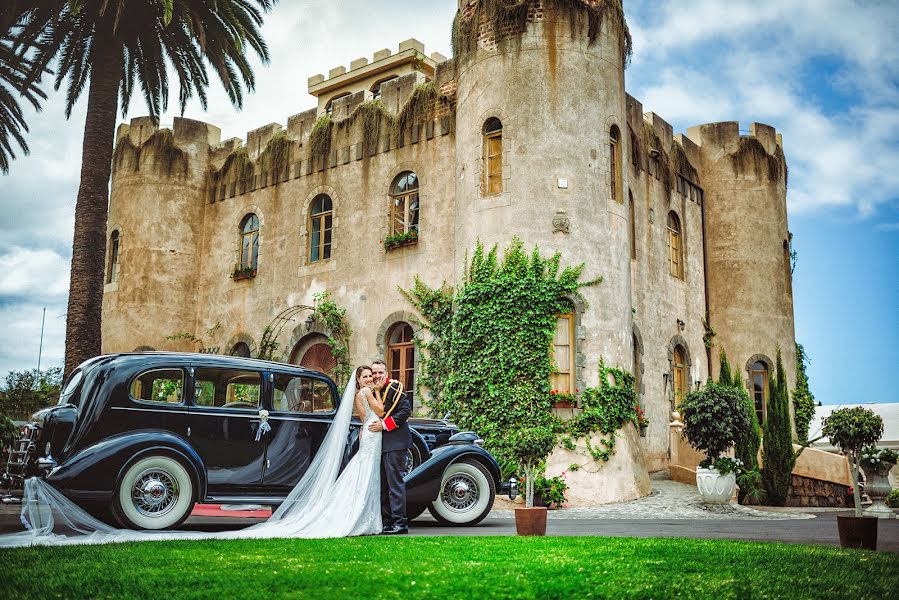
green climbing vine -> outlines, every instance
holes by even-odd
[[[588,438],[596,432],[602,433],[600,444],[587,446],[595,460],[608,461],[614,453],[616,432],[628,421],[638,422],[637,401],[633,376],[626,371],[599,363],[599,386],[582,390],[582,413],[567,422],[555,417],[551,410],[550,379],[553,369],[551,347],[558,314],[569,311],[571,299],[580,295],[579,289],[601,283],[601,279],[583,280],[584,265],[562,268],[560,254],[545,258],[536,247],[528,254],[520,240],[514,239],[501,258],[496,245],[489,251],[477,244],[461,287],[455,291],[444,284],[433,289],[417,277],[410,290],[401,290],[422,317],[417,324],[431,335],[426,340],[418,333],[415,340],[422,352],[418,394],[437,416],[449,412],[460,427],[477,431],[508,473],[519,472],[509,432],[530,428],[551,429],[557,443],[568,449],[575,447],[574,438]]]
[[[414,324],[414,342],[420,350],[419,372],[416,378],[416,397],[424,399],[424,403],[430,406],[432,411],[439,416],[445,414],[447,407],[442,404],[441,399],[445,397],[444,390],[451,371],[451,348],[453,305],[453,289],[444,283],[438,289],[431,289],[416,276],[412,288],[400,291],[417,310],[421,316]],[[426,330],[431,334],[427,339],[420,333]]]
[[[809,428],[815,412],[815,406],[814,396],[809,387],[809,382],[806,367],[810,362],[802,344],[796,343],[796,388],[792,391],[795,423],[797,435],[800,444],[804,445],[808,443]]]
[[[339,307],[330,297],[330,292],[324,291],[313,296],[315,309],[313,313],[313,320],[323,323],[327,331],[328,342],[337,364],[334,370],[336,383],[341,387],[346,384],[352,371],[351,359],[349,349],[349,341],[353,331],[346,318],[346,309]]]

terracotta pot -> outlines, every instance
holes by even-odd
[[[557,401],[553,403],[553,407],[558,409],[565,408],[575,408],[575,403],[571,401],[563,400],[565,401]]]
[[[862,548],[876,551],[878,518],[874,517],[838,516],[838,529],[841,548]]]
[[[515,518],[517,534],[521,536],[544,536],[546,532],[547,509],[544,507],[534,507],[532,508],[515,508]]]

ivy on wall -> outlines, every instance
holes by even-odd
[[[329,345],[336,362],[334,373],[337,384],[341,387],[348,382],[352,370],[351,359],[349,351],[349,341],[353,331],[346,318],[346,309],[342,308],[330,299],[330,293],[325,291],[314,295],[314,306],[313,319],[322,323],[328,332],[327,336]]]
[[[188,172],[189,161],[188,154],[174,143],[174,135],[171,129],[159,129],[141,144],[136,145],[131,142],[130,136],[126,135],[117,143],[113,155],[113,166],[116,171],[121,167],[126,153],[132,153],[134,158],[133,165],[135,171],[139,171],[142,154],[149,150],[155,158],[154,164],[159,172],[171,177],[175,174],[175,167],[179,168],[178,176],[186,176]]]
[[[582,280],[584,265],[562,268],[560,253],[545,259],[536,247],[529,255],[516,237],[500,259],[496,245],[488,253],[480,242],[476,247],[461,288],[454,290],[444,284],[433,289],[417,278],[410,290],[401,290],[423,318],[416,324],[430,333],[429,339],[415,335],[422,357],[417,393],[438,417],[448,412],[461,428],[477,431],[508,474],[520,471],[509,432],[529,428],[550,428],[558,442],[572,444],[570,437],[584,437],[598,431],[605,435],[598,448],[590,448],[594,459],[606,461],[614,454],[615,432],[628,421],[637,421],[637,398],[631,373],[600,363],[600,384],[582,392],[583,413],[565,423],[551,412],[550,378],[553,368],[551,349],[558,314],[570,310],[570,299],[584,287],[599,284],[602,279]]]
[[[796,342],[796,380],[797,384],[792,394],[795,424],[798,440],[801,445],[807,445],[808,439],[809,427],[814,416],[815,406],[814,397],[810,389],[806,366],[810,361],[802,345]]]

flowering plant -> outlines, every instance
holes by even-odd
[[[575,393],[571,393],[570,391],[563,392],[556,389],[550,390],[550,397],[552,404],[556,405],[561,404],[569,404],[572,406],[576,406],[577,396],[580,390],[576,388]]]
[[[635,417],[635,423],[638,427],[642,428],[648,426],[649,422],[648,418],[645,416],[645,412],[639,405],[635,405],[636,416]]]
[[[563,471],[560,476],[548,478],[544,476],[537,476],[535,482],[535,492],[540,495],[546,506],[551,509],[556,508],[563,508],[567,507],[565,494],[569,488],[565,480],[566,472]]]

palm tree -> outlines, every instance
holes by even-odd
[[[180,85],[179,102],[182,113],[194,93],[206,109],[209,64],[237,108],[242,107],[244,85],[250,92],[254,86],[254,76],[246,55],[248,45],[264,63],[268,61],[268,50],[260,32],[264,13],[268,13],[278,0],[30,0],[4,0],[9,6],[0,9],[0,24],[4,18],[20,25],[19,40],[39,44],[34,56],[34,73],[55,61],[55,90],[65,82],[67,118],[83,90],[87,87],[87,113],[84,131],[80,186],[77,197],[66,333],[65,374],[69,373],[81,362],[101,353],[101,320],[108,194],[117,106],[125,113],[135,87],[141,91],[152,117],[167,109],[170,67]]]
[[[28,130],[22,109],[19,104],[20,98],[29,101],[35,109],[40,110],[40,100],[46,99],[46,95],[37,87],[37,83],[30,76],[34,68],[32,61],[28,58],[30,49],[26,46],[15,51],[16,44],[10,35],[5,33],[7,28],[0,23],[0,171],[4,174],[8,173],[10,160],[16,157],[12,142],[17,143],[24,153],[28,155],[29,149],[22,132]]]

